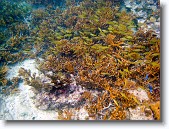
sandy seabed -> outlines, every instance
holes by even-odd
[[[38,109],[34,104],[34,99],[33,99],[35,95],[33,91],[31,86],[25,85],[24,86],[24,82],[21,82],[19,85],[20,92],[8,96],[2,95],[1,94],[0,103],[0,119],[11,120],[56,120],[57,116],[57,112],[53,110],[54,111],[43,111]],[[20,63],[14,64],[16,65],[9,66],[9,70],[7,76],[8,79],[11,79],[18,76],[18,72],[21,67],[27,70],[31,69],[31,73],[36,73],[37,75],[40,74],[38,70],[36,68],[36,63],[34,59],[28,59]]]

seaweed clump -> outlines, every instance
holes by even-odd
[[[24,59],[29,56],[32,55],[31,51],[32,47],[31,43],[29,41],[30,37],[29,36],[29,30],[30,30],[29,26],[27,22],[27,17],[29,16],[32,9],[30,5],[27,3],[21,0],[15,1],[2,0],[0,3],[1,8],[3,8],[0,11],[0,38],[0,57],[1,55],[0,62],[0,67],[4,65],[13,64]]]
[[[54,74],[48,76],[56,89],[55,92],[59,88],[64,89],[64,87],[72,82],[70,75],[73,75],[78,85],[79,85],[89,90],[89,92],[84,92],[81,99],[88,101],[86,108],[90,116],[95,119],[118,120],[122,120],[126,119],[126,111],[130,108],[134,108],[140,105],[145,105],[159,101],[160,95],[159,88],[160,90],[160,40],[156,35],[154,31],[150,30],[146,32],[140,29],[135,33],[131,30],[137,26],[134,22],[134,18],[129,12],[123,11],[119,11],[119,6],[114,6],[112,2],[108,0],[105,1],[101,0],[91,1],[87,0],[79,3],[79,6],[74,6],[70,1],[70,6],[64,10],[57,9],[49,11],[51,15],[47,14],[48,10],[38,10],[34,16],[32,25],[37,26],[31,31],[35,45],[38,54],[42,54],[42,58],[44,58],[44,62],[38,68],[44,73],[51,72]],[[130,89],[136,90],[140,87],[145,90],[149,95],[152,101],[143,103],[139,101],[137,97],[129,93]],[[95,97],[89,93],[94,90],[101,92]],[[42,83],[39,87],[42,89],[46,86]],[[70,113],[68,111],[69,117],[66,119],[70,119]],[[51,89],[47,91],[51,93]],[[38,19],[42,21],[41,23]]]
[[[31,11],[31,6],[25,2],[21,1],[14,1],[2,0],[0,3],[1,10],[0,11],[0,25],[6,27],[9,25],[13,24],[14,23],[22,21],[26,16],[28,16]]]
[[[8,68],[5,66],[1,67],[0,68],[0,86],[3,86],[7,84],[7,79],[5,78]]]

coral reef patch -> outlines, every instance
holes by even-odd
[[[158,0],[125,0],[121,2],[117,0],[63,0],[59,1],[53,0],[2,0],[0,7],[2,7],[0,14],[0,72],[0,101],[1,105],[0,114],[0,119],[11,120],[99,120],[160,120],[160,15],[160,4]],[[27,107],[31,111],[26,111]]]

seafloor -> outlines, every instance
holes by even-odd
[[[0,99],[0,119],[5,120],[160,120],[160,24],[160,2],[157,0],[58,0],[2,0],[0,4]]]

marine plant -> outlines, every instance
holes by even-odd
[[[29,3],[35,5],[40,5],[47,6],[51,5],[56,6],[60,6],[64,3],[62,2],[65,2],[65,0],[58,0],[60,1],[52,0],[25,0]]]
[[[1,87],[0,92],[6,95],[14,93],[19,91],[18,89],[18,85],[20,81],[20,79],[19,78],[7,79],[6,77],[7,69],[8,65],[16,63],[23,60],[28,57],[32,58],[34,57],[32,49],[33,48],[32,43],[30,40],[31,39],[29,35],[30,29],[27,19],[28,15],[29,16],[32,9],[30,5],[31,4],[29,4],[22,0],[1,0],[0,5],[1,8],[0,13],[0,74],[0,85]]]
[[[141,105],[147,105],[151,107],[157,119],[161,119],[157,110],[156,105],[150,105],[159,101],[160,97],[160,40],[157,36],[154,31],[150,30],[145,32],[139,28],[136,33],[132,30],[138,26],[134,21],[135,17],[130,13],[125,11],[120,11],[118,6],[113,3],[116,1],[104,0],[96,0],[94,1],[86,0],[79,3],[76,7],[73,1],[67,1],[68,8],[64,10],[57,8],[54,9],[49,7],[43,9],[39,9],[32,12],[32,16],[30,36],[24,39],[35,41],[32,43],[36,50],[36,55],[42,55],[43,60],[39,66],[39,70],[49,78],[51,82],[47,84],[43,83],[40,78],[35,75],[31,75],[30,71],[20,69],[19,74],[23,76],[28,85],[33,86],[37,92],[42,92],[43,90],[50,93],[59,89],[63,89],[69,85],[72,81],[71,75],[74,76],[78,86],[82,86],[83,88],[88,89],[88,92],[84,92],[81,96],[81,98],[88,102],[85,108],[88,112],[89,116],[95,119],[116,120],[122,120],[127,119],[126,115],[129,108],[134,108]],[[129,92],[129,90],[136,90],[139,88],[146,90],[151,100],[147,102],[140,102],[138,98]],[[18,37],[17,33],[10,39],[8,44],[13,45],[12,50],[22,44],[15,42],[25,37]],[[72,113],[66,110],[60,114],[61,119],[71,119]],[[96,89],[99,93],[96,97],[91,94]],[[62,116],[62,113],[69,114],[66,116]],[[52,75],[47,75],[48,71],[52,73]],[[6,50],[3,54],[7,54]]]
[[[1,8],[3,8],[0,11],[0,21],[1,19],[0,26],[1,26],[0,31],[1,31],[0,34],[1,37],[0,42],[0,56],[1,56],[0,60],[0,64],[1,66],[3,65],[15,63],[20,60],[20,61],[23,60],[24,57],[28,57],[29,53],[30,54],[30,50],[32,49],[31,44],[28,43],[29,31],[29,26],[26,22],[26,18],[29,14],[30,15],[31,10],[31,6],[25,2],[21,0],[15,1],[16,0],[10,1],[6,1],[2,0],[0,3]]]
[[[2,0],[0,3],[1,10],[0,11],[0,20],[1,26],[5,26],[5,27],[19,21],[23,20],[24,17],[28,16],[28,14],[29,14],[31,10],[31,6],[28,4],[22,1],[18,1],[18,2],[6,0]]]
[[[8,68],[6,66],[2,66],[1,68],[0,66],[0,86],[6,85],[7,83],[7,79],[5,78]]]

